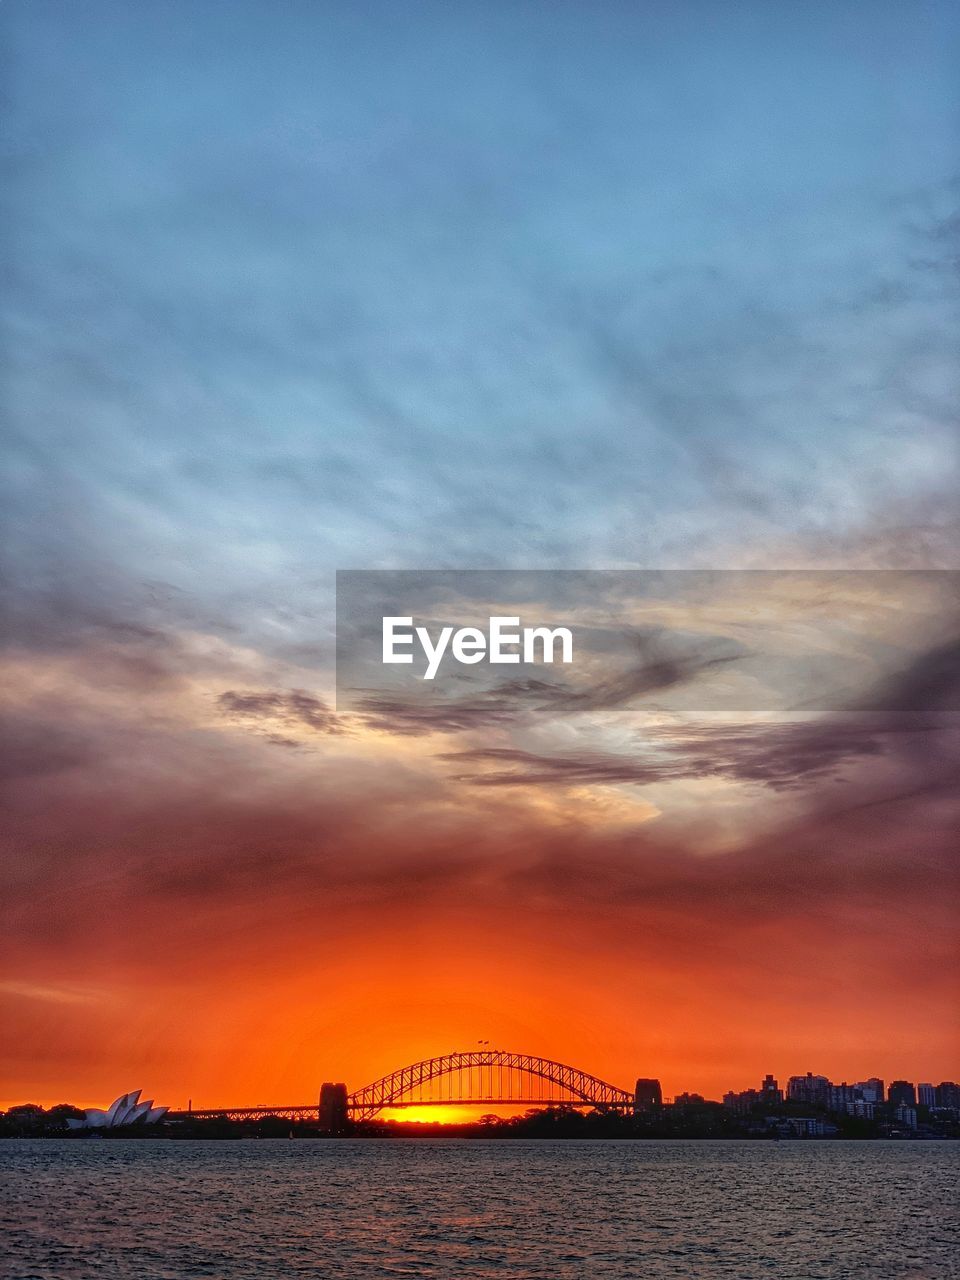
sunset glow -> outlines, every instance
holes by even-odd
[[[169,1107],[313,1104],[324,1081],[358,1088],[403,1065],[485,1042],[575,1065],[629,1091],[638,1077],[660,1078],[665,1096],[754,1088],[764,1072],[951,1082],[959,1074],[958,778],[960,717],[955,325],[957,297],[955,38],[887,12],[799,6],[608,6],[468,6],[314,5],[258,6],[113,5],[109,22],[45,2],[5,6],[17,55],[11,98],[7,319],[9,455],[2,505],[7,561],[3,655],[4,763],[0,1103],[103,1105],[131,1088]],[[449,659],[500,616],[569,632],[513,664]],[[449,638],[445,665],[383,663],[384,618]],[[463,1120],[458,1107],[398,1110],[402,1120]]]

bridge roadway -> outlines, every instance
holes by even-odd
[[[167,1120],[209,1120],[218,1119],[241,1121],[270,1117],[293,1121],[317,1121],[319,1116],[318,1103],[313,1104],[273,1107],[265,1106],[180,1110],[167,1111]],[[582,1108],[589,1105],[578,1099],[556,1099],[543,1096],[507,1097],[410,1099],[391,1103],[383,1109],[434,1108],[453,1106],[527,1107]],[[632,1101],[600,1104],[603,1110],[630,1110],[633,1106]],[[347,1103],[347,1111],[363,1111],[362,1104]]]
[[[487,1048],[441,1055],[404,1066],[351,1093],[343,1083],[324,1082],[317,1104],[264,1105],[194,1109],[168,1113],[171,1119],[209,1119],[250,1120],[272,1116],[289,1120],[316,1120],[326,1131],[341,1132],[347,1120],[369,1120],[382,1111],[398,1108],[454,1106],[493,1107],[565,1106],[615,1110],[633,1109],[640,1099],[642,1087],[653,1086],[659,1101],[659,1083],[654,1080],[638,1080],[636,1092],[630,1092],[577,1068],[534,1055]]]

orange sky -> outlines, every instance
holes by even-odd
[[[809,1070],[836,1078],[956,1079],[958,1073],[954,729],[852,727],[827,715],[790,726],[760,724],[704,730],[667,779],[623,776],[621,763],[643,756],[648,720],[631,706],[536,727],[417,734],[345,720],[273,694],[222,709],[223,688],[297,683],[298,673],[277,673],[263,656],[189,634],[167,649],[136,637],[63,655],[13,654],[5,696],[25,732],[5,857],[0,1102],[103,1104],[132,1087],[169,1106],[310,1103],[325,1079],[358,1087],[408,1062],[487,1041],[498,1047],[556,1058],[629,1089],[637,1076],[659,1076],[667,1096],[692,1089],[708,1096]],[[577,764],[574,778],[553,770],[553,760]],[[277,741],[277,715],[297,741]]]
[[[282,940],[230,933],[212,947],[184,946],[176,928],[145,937],[141,955],[126,954],[119,968],[94,956],[68,983],[44,973],[8,997],[5,1105],[18,1101],[104,1103],[125,1087],[139,1087],[171,1106],[310,1102],[324,1079],[344,1080],[352,1088],[417,1058],[474,1046],[477,1040],[559,1059],[629,1088],[638,1075],[659,1075],[668,1096],[687,1088],[718,1098],[726,1088],[753,1086],[767,1069],[781,1077],[810,1069],[837,1078],[953,1078],[958,1038],[952,1020],[944,1016],[944,987],[922,977],[947,963],[946,955],[873,921],[867,937],[854,938],[843,926],[841,907],[773,929],[765,922],[741,922],[734,931],[695,928],[673,912],[660,919],[641,908],[615,914],[606,906],[520,908],[412,907],[355,913],[330,929],[319,894],[308,910],[290,907]]]

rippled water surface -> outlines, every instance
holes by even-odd
[[[2,1275],[20,1280],[128,1277],[139,1279],[313,1277],[535,1277],[553,1280],[612,1278],[782,1277],[786,1280],[888,1277],[946,1280],[960,1274],[956,1198],[960,1143],[499,1142],[257,1141],[252,1142],[103,1141],[0,1141]]]

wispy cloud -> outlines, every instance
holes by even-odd
[[[318,697],[303,690],[294,689],[287,692],[241,692],[229,690],[218,695],[217,704],[224,715],[239,722],[260,726],[275,727],[270,737],[282,745],[290,745],[291,741],[275,733],[276,724],[287,725],[321,734],[339,734],[347,731],[346,723]]]
[[[406,735],[445,733],[518,725],[537,719],[550,719],[623,708],[648,695],[664,692],[690,683],[715,668],[737,661],[748,651],[735,641],[718,637],[707,643],[681,644],[664,628],[634,633],[625,639],[626,652],[638,651],[640,660],[629,657],[625,668],[621,659],[613,673],[582,683],[532,676],[499,682],[476,692],[460,696],[421,690],[413,697],[382,692],[361,694],[353,700],[357,712],[373,729]]]
[[[841,765],[859,758],[884,754],[884,734],[871,727],[832,725],[815,730],[806,725],[787,725],[770,728],[747,726],[700,728],[686,727],[671,735],[661,732],[648,735],[649,746],[632,757],[592,751],[546,756],[509,748],[482,748],[446,754],[445,759],[494,768],[461,775],[461,779],[479,786],[622,784],[646,785],[688,779],[725,778],[742,782],[759,782],[776,789],[798,787],[835,774]]]
[[[11,980],[0,980],[0,993],[22,999],[66,1005],[76,1005],[97,1004],[108,998],[108,993],[102,990],[79,986],[43,984],[28,980]]]

